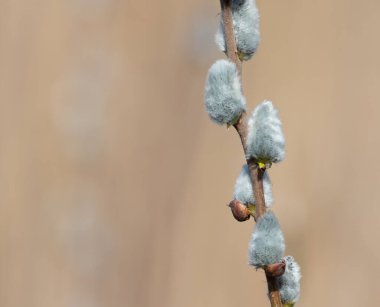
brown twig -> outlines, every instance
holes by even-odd
[[[224,34],[226,45],[226,52],[229,59],[234,62],[238,70],[241,79],[242,68],[242,64],[239,58],[236,43],[234,31],[231,4],[231,0],[220,0],[224,30]],[[260,169],[254,159],[247,159],[247,164],[249,168],[256,204],[255,220],[257,221],[266,211],[263,186],[263,175],[265,170]],[[280,307],[282,306],[277,277],[274,276],[266,271],[266,276],[268,287],[270,301],[272,307]],[[240,137],[244,152],[246,152],[246,141],[248,132],[247,125],[247,114],[243,113],[237,124],[234,126]]]

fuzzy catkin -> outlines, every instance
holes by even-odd
[[[267,211],[263,216],[259,218],[249,244],[249,264],[258,268],[281,261],[284,253],[285,248],[284,237],[277,219],[273,212]]]
[[[285,273],[279,277],[279,284],[282,303],[294,303],[299,300],[300,292],[300,281],[301,277],[300,268],[298,264],[291,255],[284,258],[286,265]]]
[[[257,161],[265,163],[274,163],[282,161],[285,156],[285,141],[282,129],[282,125],[277,112],[270,101],[264,101],[255,108],[248,121],[247,149],[246,153],[247,159],[251,158],[255,158]]]
[[[205,87],[205,103],[206,109],[211,120],[218,124],[222,125],[224,124],[231,125],[235,124],[242,114],[246,109],[246,102],[241,90],[240,78],[235,64],[227,60],[218,60],[210,67],[208,74]]]
[[[237,200],[246,205],[255,204],[255,200],[250,176],[249,169],[247,164],[245,164],[242,169],[236,181],[234,189],[234,193],[233,197]],[[268,209],[273,203],[272,191],[270,179],[267,170],[263,176],[263,184],[265,204]]]
[[[241,60],[249,60],[257,48],[260,42],[259,14],[255,0],[232,0],[231,6],[232,12],[233,24],[237,49]],[[215,39],[217,46],[222,52],[226,52],[226,45],[224,31],[223,20],[221,20],[220,25],[216,34]]]

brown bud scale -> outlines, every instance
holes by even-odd
[[[243,222],[249,219],[250,217],[250,212],[246,206],[237,200],[235,199],[230,202],[228,206],[230,207],[233,215],[236,220],[240,222]]]
[[[271,264],[265,267],[265,271],[267,276],[274,277],[278,277],[284,274],[286,266],[286,264],[284,260],[278,263]]]

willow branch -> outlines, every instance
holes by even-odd
[[[226,52],[228,57],[237,67],[241,79],[242,69],[242,63],[239,58],[236,43],[234,31],[231,4],[231,0],[220,0],[221,6],[224,29],[224,34],[226,45]],[[252,185],[256,203],[256,207],[255,220],[257,220],[266,212],[263,184],[263,175],[265,170],[260,169],[254,159],[247,159],[247,164],[249,168]],[[272,307],[280,307],[282,306],[277,277],[274,277],[273,275],[266,271],[266,276],[268,287],[270,301]],[[247,114],[243,113],[238,122],[234,126],[240,137],[244,152],[246,152],[246,141],[248,132],[247,121]]]

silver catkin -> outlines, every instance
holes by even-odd
[[[258,268],[281,261],[284,253],[285,248],[284,237],[277,219],[273,212],[267,211],[263,216],[259,218],[249,243],[249,264]]]
[[[248,121],[247,150],[246,154],[247,158],[254,158],[259,161],[265,163],[279,162],[283,160],[285,156],[285,141],[282,129],[282,125],[278,115],[278,111],[273,106],[272,102],[268,101],[264,101],[255,108]]]
[[[241,115],[246,109],[246,102],[241,90],[240,78],[235,64],[227,60],[218,60],[210,67],[208,74],[205,87],[205,103],[206,109],[211,120],[218,124],[223,125],[223,124],[232,125],[238,120]]]
[[[260,42],[259,14],[255,0],[232,0],[232,10],[233,24],[237,48],[239,53],[240,60],[249,60],[258,47]],[[223,22],[222,19],[215,37],[216,44],[221,51],[226,52],[226,45],[224,35],[224,29]]]
[[[300,283],[301,275],[300,268],[298,264],[291,255],[284,258],[286,265],[285,273],[279,277],[279,284],[282,303],[294,303],[299,300],[300,292]]]
[[[237,200],[246,205],[255,204],[255,200],[248,166],[249,165],[245,164],[242,169],[236,181],[234,189],[234,193],[233,197]],[[266,208],[268,208],[272,205],[273,201],[271,184],[269,176],[266,170],[264,174],[263,179],[264,196]]]

